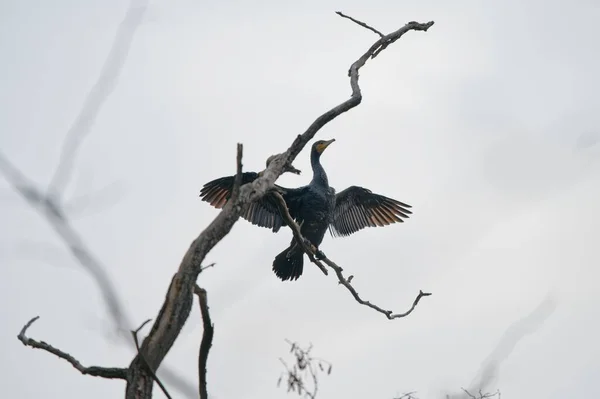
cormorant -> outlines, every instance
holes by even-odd
[[[313,144],[310,157],[314,177],[308,185],[298,188],[287,188],[275,185],[285,201],[292,217],[301,227],[301,234],[318,249],[328,228],[332,236],[347,236],[367,227],[384,226],[398,222],[403,222],[403,218],[408,218],[411,213],[409,205],[387,197],[373,193],[368,189],[357,186],[351,186],[338,193],[329,185],[327,175],[320,161],[321,154],[335,139],[326,141],[320,140]],[[260,199],[250,204],[241,216],[252,224],[271,229],[275,233],[286,223],[277,206],[277,200],[273,194],[268,193]],[[290,246],[275,257],[272,268],[276,275],[282,280],[295,280],[302,276],[304,253],[293,237]],[[230,197],[234,181],[234,175],[216,179],[205,184],[201,190],[200,198],[216,208],[222,208]],[[259,172],[243,172],[242,184],[250,183],[259,177]],[[292,167],[291,172],[300,173]]]

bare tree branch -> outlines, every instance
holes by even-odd
[[[147,324],[152,320],[148,319],[140,325],[136,330],[132,330],[131,332],[135,345],[138,354],[144,362],[154,380],[159,386],[165,395],[168,399],[172,399],[172,398],[160,380],[150,366],[146,360],[144,355],[142,354],[141,349],[139,344],[138,335],[139,331]]]
[[[84,101],[82,109],[67,133],[61,153],[59,162],[47,190],[48,196],[57,199],[68,183],[73,169],[73,164],[79,147],[91,129],[103,105],[115,88],[131,47],[134,35],[141,23],[147,8],[147,1],[132,0],[125,16],[120,24],[107,58],[104,64],[99,77]]]
[[[203,321],[203,334],[200,345],[198,362],[199,382],[199,389],[200,399],[208,399],[207,386],[207,381],[206,377],[207,373],[207,361],[209,352],[211,347],[214,334],[214,325],[211,320],[209,310],[207,299],[207,293],[205,289],[203,289],[196,285],[194,291],[197,296],[198,296],[200,309]]]
[[[83,365],[71,355],[52,346],[43,341],[37,341],[26,336],[26,332],[35,321],[39,319],[38,315],[24,325],[17,337],[24,345],[33,348],[44,350],[68,362],[76,369],[84,375],[88,375],[98,377],[110,379],[127,379],[127,369],[121,368],[110,368],[94,366],[86,367]]]
[[[296,241],[308,256],[310,260],[314,263],[327,275],[326,269],[320,261],[321,260],[328,266],[334,270],[338,279],[338,282],[348,289],[357,302],[361,304],[369,307],[383,314],[389,319],[403,318],[412,313],[418,304],[422,297],[428,296],[432,293],[425,293],[421,290],[415,299],[411,308],[407,312],[395,314],[390,310],[385,310],[378,306],[368,301],[362,299],[350,282],[354,276],[344,277],[342,268],[326,257],[324,253],[316,249],[309,240],[303,237],[299,225],[292,219],[284,199],[278,192],[272,193],[278,201],[278,207],[283,216],[286,223],[291,229]],[[320,260],[315,259],[317,255]]]
[[[365,23],[355,19],[342,13],[341,11],[336,11],[336,15],[337,14],[343,18],[346,18],[367,29],[370,30],[378,35],[382,38],[385,36],[379,31]]]

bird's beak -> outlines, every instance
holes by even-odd
[[[335,139],[330,139],[332,140],[326,141],[324,142],[321,152],[325,150],[328,146],[334,142],[335,142]]]

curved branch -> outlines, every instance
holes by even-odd
[[[73,367],[84,375],[88,375],[98,377],[109,379],[127,379],[127,369],[121,368],[110,368],[94,366],[86,367],[83,365],[71,355],[52,346],[43,341],[37,341],[26,336],[27,331],[35,321],[39,319],[37,315],[24,325],[17,337],[24,345],[33,348],[44,350],[70,363]]]

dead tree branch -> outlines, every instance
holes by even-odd
[[[357,20],[352,17],[346,15],[339,11],[336,11],[336,15],[337,14],[343,18],[346,18],[367,29],[370,30],[378,35],[382,38],[385,36],[381,32],[365,23],[361,21]]]
[[[44,350],[68,362],[77,370],[84,375],[88,375],[98,377],[109,379],[118,379],[127,380],[127,369],[121,368],[110,368],[94,366],[86,367],[83,365],[71,355],[52,346],[43,341],[37,341],[26,336],[26,332],[35,321],[39,319],[37,315],[24,325],[17,337],[24,345],[33,348]]]
[[[422,297],[429,296],[432,293],[425,293],[421,290],[415,299],[410,309],[403,313],[394,314],[392,310],[385,310],[378,306],[368,301],[362,299],[350,282],[354,276],[344,277],[342,268],[326,257],[322,251],[318,251],[307,239],[302,236],[300,228],[296,222],[292,219],[284,199],[278,192],[274,192],[274,195],[277,200],[279,209],[283,216],[287,225],[291,228],[295,239],[307,255],[311,261],[317,265],[326,275],[328,274],[321,261],[334,270],[338,279],[338,282],[344,286],[352,295],[358,303],[371,308],[383,314],[390,320],[405,317],[412,313],[418,304]],[[317,255],[320,260],[315,259]]]
[[[194,289],[194,293],[198,296],[200,309],[203,322],[203,333],[200,346],[198,362],[199,382],[199,389],[200,399],[208,399],[207,386],[207,381],[206,377],[207,373],[207,361],[209,352],[211,347],[214,334],[214,325],[211,320],[209,310],[207,299],[207,293],[205,289],[201,289],[197,284]]]

